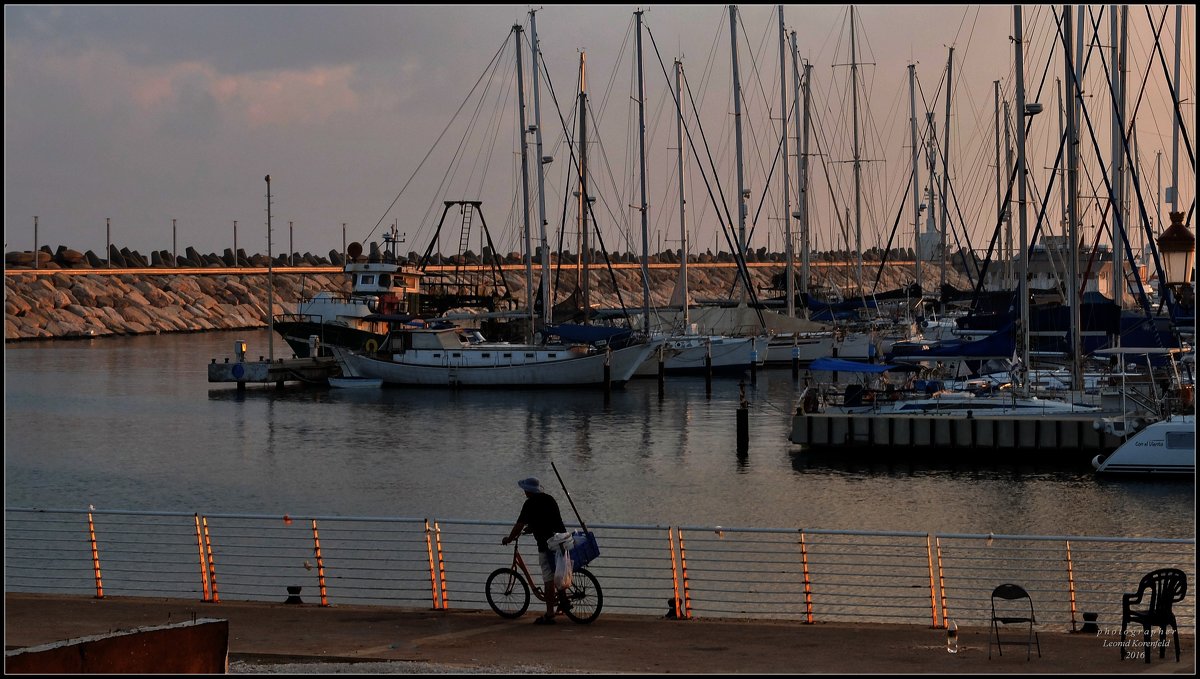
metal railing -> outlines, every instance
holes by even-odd
[[[1039,626],[1077,632],[1087,613],[1095,613],[1100,624],[1113,627],[1120,619],[1121,593],[1134,590],[1144,572],[1174,566],[1195,578],[1195,541],[1191,539],[953,534],[707,526],[591,525],[600,544],[600,558],[588,565],[604,592],[604,611],[658,616],[777,619],[805,622],[885,622],[944,627],[952,620],[960,625],[987,626],[992,588],[1007,581],[1022,585],[1033,597]],[[512,522],[389,517],[303,516],[95,510],[6,508],[5,512],[5,591],[110,596],[192,597],[216,604],[222,600],[279,601],[302,591],[305,603],[402,606],[439,610],[488,608],[483,585],[491,570],[507,566],[512,555],[500,543]],[[1188,598],[1175,610],[1180,627],[1195,630],[1195,598]]]

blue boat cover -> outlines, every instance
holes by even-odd
[[[905,370],[898,366],[886,364],[870,364],[832,357],[822,357],[814,360],[808,365],[809,370],[824,371],[876,373],[881,373],[891,370]]]

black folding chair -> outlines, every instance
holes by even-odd
[[[992,637],[1001,656],[1003,654],[1000,634],[1000,625],[1021,624],[1028,624],[1028,637],[1024,644],[1027,648],[1027,660],[1030,660],[1032,647],[1036,644],[1039,657],[1041,657],[1040,641],[1034,628],[1036,621],[1031,597],[1025,589],[1016,584],[1002,584],[994,589],[991,596],[992,607],[991,630],[989,637],[989,660],[991,657]],[[1022,643],[1009,640],[1009,645],[1019,645]]]
[[[1160,658],[1165,658],[1165,638],[1167,625],[1173,628],[1176,659],[1180,662],[1180,650],[1178,630],[1172,606],[1183,599],[1187,590],[1187,578],[1183,571],[1173,568],[1166,568],[1153,571],[1143,576],[1139,584],[1137,593],[1125,593],[1122,599],[1123,607],[1120,651],[1122,661],[1127,656],[1124,644],[1126,629],[1129,623],[1139,624],[1143,626],[1144,655],[1146,663],[1150,663],[1150,640],[1152,629],[1157,626],[1160,630],[1159,639]],[[1134,608],[1143,603],[1144,595],[1148,590],[1150,594],[1144,608]]]

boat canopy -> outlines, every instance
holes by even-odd
[[[899,371],[904,371],[909,369],[898,365],[880,364],[870,364],[830,357],[821,357],[812,361],[808,367],[811,370],[821,371],[844,372],[881,373],[894,370]]]

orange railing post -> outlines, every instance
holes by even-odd
[[[671,561],[671,567],[673,586],[673,606],[672,610],[675,619],[680,619],[682,613],[681,609],[679,580],[679,576],[675,553],[674,531],[673,527],[669,527],[668,531],[669,549]]]
[[[436,521],[434,527],[435,532],[439,572],[439,577],[441,585],[441,610],[448,610],[448,604],[447,589],[445,573],[443,553],[440,535],[440,526]]]
[[[1073,563],[1071,554],[1070,541],[1065,541],[1066,547],[1067,570],[1069,587],[1071,616],[1071,631],[1076,633],[1076,605],[1075,586],[1073,574]]]
[[[942,608],[942,624],[945,628],[948,617],[946,595],[946,591],[944,583],[944,574],[940,537],[935,540],[936,548],[938,569],[939,589],[941,594]]]
[[[199,560],[202,585],[202,601],[207,602],[210,598],[208,574],[208,570],[200,524],[200,519],[198,514],[194,514],[195,527],[199,556]]]
[[[680,528],[678,532],[681,570],[683,583],[684,601],[684,614],[687,619],[692,619],[692,608],[690,598],[690,591],[687,573],[686,558],[682,528]]]
[[[98,552],[98,547],[94,525],[93,516],[90,511],[88,514],[88,526],[89,536],[96,586],[96,598],[104,598],[100,562]]]
[[[328,606],[326,582],[323,563],[323,559],[320,545],[317,522],[314,518],[311,521],[314,542],[315,558],[317,565],[320,594],[322,606]]]
[[[438,591],[437,576],[431,537],[431,529],[427,518],[425,521],[425,539],[427,550],[433,605],[433,609],[437,610],[441,608]]]
[[[931,599],[932,628],[936,629],[939,625],[938,621],[937,604],[937,593],[935,583],[934,568],[931,538],[927,533],[927,553]]]
[[[212,544],[206,516],[202,520],[204,539],[207,550],[207,555],[209,571],[209,577],[211,585],[211,602],[215,603],[219,603],[219,598],[215,566],[215,560],[213,555]]]
[[[810,575],[808,565],[806,541],[804,531],[800,530],[800,539],[805,595],[806,617],[806,623],[811,624],[814,622],[812,603],[812,597]]]

